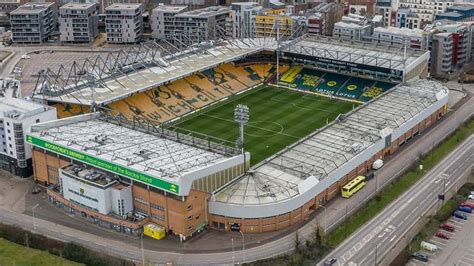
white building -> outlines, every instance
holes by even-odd
[[[178,6],[160,5],[152,10],[151,22],[152,34],[153,38],[158,39],[163,39],[170,40],[174,37],[172,35],[173,33],[175,17],[178,14],[183,12],[187,10],[187,6]]]
[[[118,178],[105,173],[97,169],[87,169],[81,166],[71,164],[60,169],[60,191],[64,198],[79,205],[84,206],[105,215],[114,214],[124,218],[133,210],[132,187],[119,181]]]
[[[236,35],[232,35],[238,38],[252,38],[256,36],[256,16],[263,13],[263,7],[256,2],[236,2],[231,5],[233,31]]]
[[[112,43],[136,43],[142,40],[143,34],[143,16],[142,18],[143,9],[142,4],[112,4],[106,8],[106,23],[107,42]]]
[[[27,177],[32,174],[32,150],[31,145],[25,143],[24,137],[29,131],[30,126],[37,123],[49,121],[57,119],[55,108],[45,106],[26,100],[14,98],[0,98],[0,168],[8,171],[18,176]]]
[[[79,42],[88,43],[93,42],[98,33],[98,5],[94,3],[85,4],[79,3],[69,3],[59,7],[59,24],[60,40],[63,42]]]
[[[366,17],[353,14],[349,14],[348,16],[343,16],[342,21],[335,23],[333,32],[333,36],[336,37],[349,40],[354,40],[361,41],[366,39],[370,37],[371,31],[371,24],[367,21]]]
[[[12,35],[12,41],[15,43],[43,43],[50,39],[56,26],[56,14],[53,9],[54,3],[26,3],[10,13],[10,20]]]
[[[372,42],[381,44],[386,45],[397,45],[402,46],[407,45],[408,48],[422,49],[426,50],[428,46],[429,40],[429,36],[425,36],[424,31],[420,29],[398,28],[389,26],[391,27],[378,27],[374,29],[372,37]]]
[[[446,12],[447,8],[454,5],[454,1],[448,0],[401,0],[398,7],[396,19],[396,27],[418,28],[422,28],[426,25],[432,23],[436,15]]]

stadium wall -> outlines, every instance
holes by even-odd
[[[377,159],[386,157],[395,153],[400,146],[404,144],[414,136],[433,124],[446,113],[448,96],[447,92],[443,97],[392,132],[392,141],[390,146],[385,146],[385,139],[382,138],[367,149],[353,158],[347,163],[311,188],[304,193],[289,200],[272,204],[258,205],[237,205],[212,201],[209,202],[209,223],[211,228],[225,231],[230,230],[230,225],[234,223],[240,224],[242,231],[248,233],[257,233],[277,230],[294,224],[309,216],[311,212],[317,209],[319,205],[323,204],[338,195],[341,187],[357,176],[363,174],[370,169],[373,162]]]

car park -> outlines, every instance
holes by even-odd
[[[428,255],[425,253],[421,251],[419,251],[414,253],[413,252],[412,257],[420,261],[427,262],[428,260]]]
[[[438,231],[435,235],[436,237],[448,240],[449,238],[448,234],[444,233],[446,232]]]
[[[459,205],[462,207],[471,207],[469,208],[474,209],[474,204],[472,203],[466,202],[464,202]]]

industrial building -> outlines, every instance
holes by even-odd
[[[33,2],[22,5],[10,13],[10,20],[12,35],[12,39],[13,43],[32,43],[40,44],[45,42],[51,38],[56,26],[57,16],[53,8],[54,3],[50,2],[48,3],[37,3]]]
[[[98,5],[94,3],[87,4],[75,3],[69,3],[59,7],[59,23],[60,41],[64,42],[83,43],[88,43],[93,42],[98,33]]]
[[[142,15],[143,11],[143,7],[142,4],[112,4],[106,8],[106,19],[105,23],[106,25],[107,43],[116,43],[120,44],[127,43],[136,43],[142,40],[143,36],[143,19]]]
[[[55,108],[45,106],[29,101],[23,99],[2,97],[0,100],[0,132],[1,136],[0,141],[0,168],[10,172],[15,175],[23,177],[29,177],[32,173],[32,154],[30,145],[24,142],[25,135],[29,132],[30,126],[37,123],[55,120],[57,117]]]

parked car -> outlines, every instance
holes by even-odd
[[[440,227],[440,229],[442,229],[449,232],[453,232],[455,231],[455,227],[451,224],[445,223],[446,224],[441,224]]]
[[[445,232],[439,231],[435,234],[436,237],[448,240],[449,238],[449,237]]]
[[[464,202],[459,205],[462,207],[471,207],[469,208],[474,209],[474,204],[472,203],[466,202]]]
[[[474,194],[472,194],[468,196],[469,199],[474,200]]]
[[[460,219],[467,220],[467,218],[465,214],[463,212],[459,211],[455,211],[453,214],[453,216]]]
[[[429,261],[428,260],[428,255],[425,253],[421,251],[419,251],[414,253],[413,252],[412,257],[413,257],[418,260],[425,262]]]
[[[472,213],[472,208],[466,206],[462,207],[460,207],[462,206],[458,207],[458,210],[462,212],[471,213]]]
[[[334,264],[337,260],[335,257],[331,257],[327,259],[324,263],[325,266],[329,266]]]
[[[39,186],[35,186],[32,191],[32,194],[37,194],[41,192],[41,188]]]

